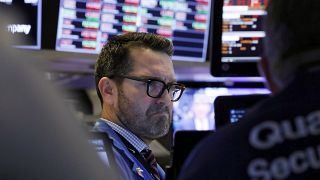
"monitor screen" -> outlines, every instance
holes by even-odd
[[[56,50],[61,51],[88,53],[99,53],[102,47],[108,40],[114,36],[128,32],[148,32],[158,34],[172,40],[175,50],[172,60],[203,62],[206,60],[207,44],[208,42],[211,4],[211,0],[181,0],[177,1],[167,0],[93,0],[86,1],[65,0],[61,0],[60,5],[56,46]]]
[[[212,35],[212,41],[213,45],[212,52],[210,56],[211,62],[211,74],[215,76],[259,76],[257,71],[256,64],[260,59],[263,51],[262,43],[265,36],[262,25],[262,19],[266,12],[265,10],[268,0],[217,0],[215,4],[215,8],[217,15],[216,20],[211,26],[216,33]]]
[[[260,94],[268,94],[271,92],[264,88],[241,88],[217,87],[203,87],[199,88],[187,88],[179,101],[175,102],[173,106],[173,128],[174,132],[181,130],[215,130],[216,126],[214,106],[214,101],[218,96],[235,95]]]
[[[243,118],[248,109],[252,107],[257,103],[269,97],[269,95],[267,94],[251,94],[247,95],[225,96],[220,96],[215,99],[214,104],[215,116],[216,124],[215,122],[216,128],[219,128],[225,125],[238,122],[239,121]]]
[[[177,179],[180,173],[180,171],[185,161],[188,157],[191,151],[195,148],[198,143],[206,137],[214,133],[212,132],[214,131],[178,131],[175,135],[173,150],[172,155],[172,165],[169,173],[168,170],[166,176],[169,177],[168,179]],[[171,174],[172,178],[170,178]]]
[[[117,166],[117,164],[114,153],[112,149],[112,140],[108,138],[107,134],[103,132],[100,132],[90,131],[88,135],[89,135],[89,140],[88,138],[89,144],[90,144],[94,147],[99,157],[106,166],[106,171],[111,174],[110,179],[120,179],[120,177],[118,177],[119,173]]]
[[[41,0],[14,0],[16,1],[10,0],[0,0],[1,10],[9,13],[12,17],[6,16],[6,27],[10,37],[11,39],[12,37],[15,47],[27,49],[41,49],[41,28],[42,4]]]
[[[95,137],[96,135],[95,136],[90,138],[89,141],[89,142],[95,149],[100,159],[108,166],[110,166],[110,164],[108,158],[107,152],[105,147],[107,146],[105,145],[109,145],[105,143],[105,140],[99,137]]]

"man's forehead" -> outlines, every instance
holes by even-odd
[[[133,67],[133,71],[140,74],[153,76],[163,78],[163,80],[175,80],[175,75],[171,58],[166,53],[145,48],[135,48],[130,51],[130,57],[133,62],[132,63]]]

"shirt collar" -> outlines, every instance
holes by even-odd
[[[106,122],[111,128],[122,136],[140,153],[144,149],[149,149],[149,146],[145,143],[139,138],[134,134],[128,130],[106,119],[102,118],[99,118],[102,120]]]

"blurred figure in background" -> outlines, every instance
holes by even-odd
[[[206,94],[204,90],[197,90],[187,103],[190,108],[189,108],[184,112],[179,112],[175,114],[181,113],[181,118],[179,122],[176,122],[175,127],[176,125],[175,130],[215,130],[215,125],[213,108],[212,103],[213,105],[213,100]]]
[[[185,164],[179,179],[298,179],[320,179],[320,147],[319,143],[320,133],[320,37],[320,0],[270,0],[267,10],[268,14],[264,22],[266,31],[265,52],[266,58],[260,62],[260,70],[266,79],[273,96],[255,107],[239,123],[230,125],[222,129],[203,141],[193,152]]]
[[[49,180],[65,179],[66,180],[75,179],[79,180],[98,179],[116,179],[115,173],[110,171],[108,167],[103,164],[92,147],[87,142],[88,137],[82,130],[80,122],[76,121],[66,107],[62,102],[61,97],[56,91],[44,78],[44,74],[30,64],[31,54],[21,52],[10,48],[12,43],[6,31],[8,16],[3,9],[0,9],[2,15],[1,18],[6,17],[6,19],[0,19],[0,88],[1,92],[0,99],[0,142],[1,146],[0,157],[0,179]]]

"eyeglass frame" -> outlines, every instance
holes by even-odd
[[[143,78],[135,76],[121,75],[109,75],[111,76],[106,76],[111,79],[114,78],[124,78],[141,82],[143,82],[147,83],[147,88],[146,92],[149,97],[154,98],[160,98],[163,94],[165,90],[165,88],[168,92],[168,94],[170,89],[173,85],[177,85],[181,87],[181,92],[177,99],[175,100],[173,100],[171,99],[172,102],[174,102],[178,101],[181,97],[186,87],[184,84],[179,83],[175,83],[171,82],[172,83],[166,83],[163,81],[159,79],[150,77],[151,78]],[[149,88],[150,84],[152,81],[156,81],[159,82],[163,84],[163,87],[159,94],[156,96],[151,96],[149,92]]]

